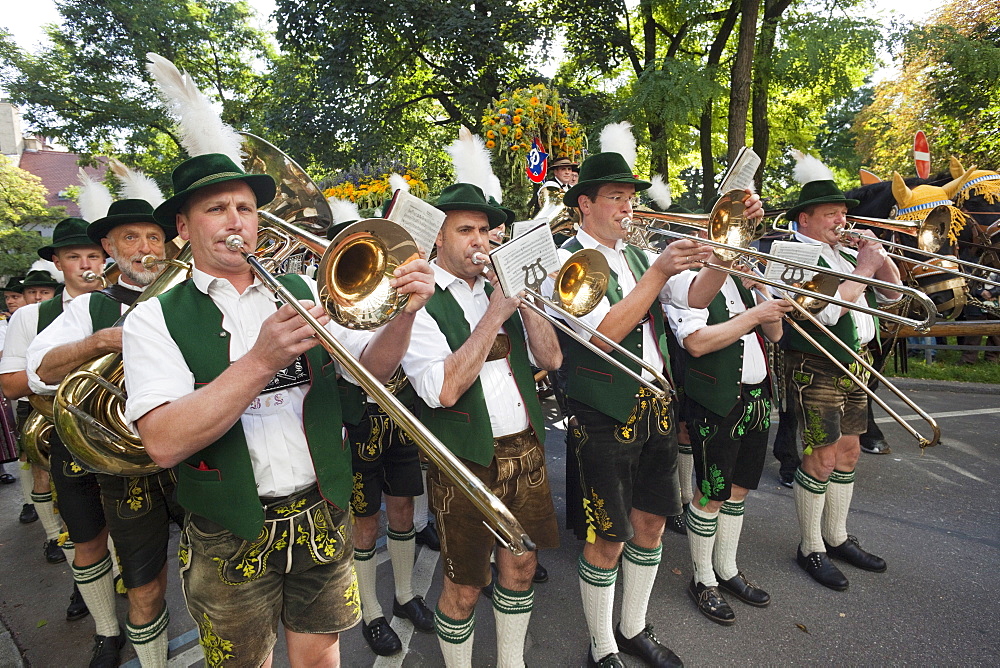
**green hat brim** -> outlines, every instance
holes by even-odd
[[[266,174],[241,174],[234,173],[202,182],[198,182],[196,186],[190,187],[172,196],[155,209],[153,213],[154,222],[163,227],[166,233],[168,228],[176,230],[176,215],[186,202],[194,193],[207,187],[226,182],[239,180],[247,183],[255,194],[256,201],[258,208],[272,201],[276,194],[276,186],[272,177]]]
[[[51,261],[55,250],[62,248],[74,246],[94,246],[95,242],[90,237],[84,234],[66,237],[55,243],[39,248],[37,252],[38,256],[45,260]],[[95,243],[100,247],[100,242]]]
[[[490,230],[506,222],[508,217],[505,211],[487,204],[483,204],[464,202],[453,202],[436,205],[439,210],[447,212],[452,211],[475,211],[487,214]]]
[[[567,206],[575,207],[578,206],[578,198],[581,193],[590,186],[595,184],[600,185],[614,183],[630,184],[635,186],[636,192],[641,192],[651,187],[652,183],[630,176],[621,176],[619,177],[613,177],[593,179],[579,182],[568,190],[563,197],[563,203]]]
[[[807,208],[814,205],[840,203],[845,204],[849,210],[859,204],[859,200],[851,199],[845,197],[841,195],[831,195],[815,198],[797,203],[794,207],[789,208],[785,216],[787,220],[793,221],[797,221],[798,215]]]
[[[157,225],[163,229],[166,242],[177,236],[177,230],[174,224],[167,225],[157,220],[153,214],[119,214],[117,215],[110,215],[93,222],[87,229],[87,236],[95,243],[100,244],[102,239],[114,228],[121,225],[133,223],[149,223]]]

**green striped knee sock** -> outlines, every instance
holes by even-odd
[[[533,606],[533,588],[521,592],[508,590],[496,583],[494,587],[493,605],[496,624],[497,668],[523,668],[525,664],[523,659],[525,638]]]
[[[714,569],[718,577],[728,581],[739,573],[736,561],[737,551],[743,523],[744,509],[744,501],[725,501],[721,507],[718,517],[718,526],[712,558]]]
[[[35,507],[40,520],[45,531],[47,540],[57,539],[61,531],[61,523],[55,513],[53,501],[53,496],[51,492],[37,493],[33,492],[30,494],[31,502]]]
[[[133,644],[142,668],[166,668],[168,656],[168,640],[169,612],[165,604],[163,610],[153,621],[145,625],[134,626],[130,621],[126,623],[126,631],[129,641]]]
[[[617,579],[617,568],[605,569],[592,565],[581,555],[578,561],[578,571],[584,612],[591,638],[591,651],[595,662],[607,655],[619,651],[614,637],[612,616],[613,612],[615,583]]]
[[[111,570],[111,557],[108,553],[103,559],[92,565],[85,567],[72,566],[73,576],[84,600],[94,619],[96,627],[96,634],[104,636],[117,636],[120,630],[115,611],[114,588]]]
[[[855,470],[847,472],[834,470],[830,476],[822,518],[822,536],[830,546],[841,546],[848,538],[846,523],[852,498],[855,479]]]
[[[686,517],[688,538],[694,573],[693,578],[706,586],[714,586],[718,584],[713,568],[712,557],[717,533],[719,513],[706,511],[698,507],[697,502],[689,505]]]
[[[414,598],[412,586],[412,577],[415,553],[415,530],[411,527],[409,531],[400,533],[387,529],[387,550],[392,564],[396,599],[400,604],[404,604]]]
[[[470,668],[474,640],[475,620],[475,611],[467,620],[456,620],[444,615],[438,607],[435,611],[435,627],[446,668]]]
[[[377,597],[376,584],[377,565],[375,548],[367,549],[354,548],[355,569],[361,602],[363,621],[367,624],[380,617],[385,616]]]
[[[625,637],[633,638],[645,628],[648,603],[661,559],[662,546],[658,545],[651,549],[637,546],[630,542],[624,544],[622,565],[623,595],[620,629]]]
[[[821,522],[827,494],[828,481],[821,481],[805,473],[800,466],[795,472],[793,492],[801,535],[801,544],[800,549],[803,555],[807,555],[813,552],[826,552],[822,541]]]

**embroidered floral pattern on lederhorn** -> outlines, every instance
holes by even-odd
[[[284,527],[286,520],[276,521],[265,521],[263,529],[257,539],[246,543],[243,549],[228,562],[217,558],[219,565],[220,580],[227,584],[237,585],[258,579],[266,572],[268,559],[275,552],[285,549],[288,544],[288,528],[281,528],[279,533],[279,523]],[[236,575],[242,575],[242,579],[236,579]]]
[[[303,521],[296,522],[296,544],[307,546],[315,563],[320,564],[329,563],[340,559],[344,552],[346,526],[342,525],[331,527],[328,522],[329,516],[325,508],[325,502],[320,502],[303,515]]]
[[[223,666],[225,662],[236,657],[231,653],[235,647],[231,641],[223,639],[215,633],[212,622],[205,613],[199,623],[200,643],[204,652],[206,666]]]
[[[587,542],[594,543],[596,539],[596,529],[606,532],[612,528],[613,524],[608,513],[605,508],[605,501],[592,488],[591,493],[591,500],[584,497],[583,504],[587,526]]]

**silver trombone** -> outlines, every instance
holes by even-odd
[[[542,296],[536,288],[526,287],[524,293],[544,306],[539,305],[527,299],[521,301],[525,306],[545,319],[605,361],[619,368],[650,391],[657,397],[663,399],[673,391],[671,383],[658,369],[580,319],[584,315],[592,311],[605,295],[610,274],[610,266],[602,254],[595,249],[583,249],[572,254],[562,266],[555,280],[555,290],[551,300]],[[595,338],[652,376],[653,380],[648,379],[593,343],[590,338]],[[485,254],[477,253],[472,258],[473,263],[487,266],[489,259]],[[567,323],[571,323],[590,334],[589,338],[580,334]],[[560,316],[555,317],[544,309],[549,308]]]

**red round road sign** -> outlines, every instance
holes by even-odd
[[[914,139],[913,150],[914,159],[917,175],[924,179],[929,178],[930,172],[930,160],[929,145],[924,131],[918,131],[915,135]]]

